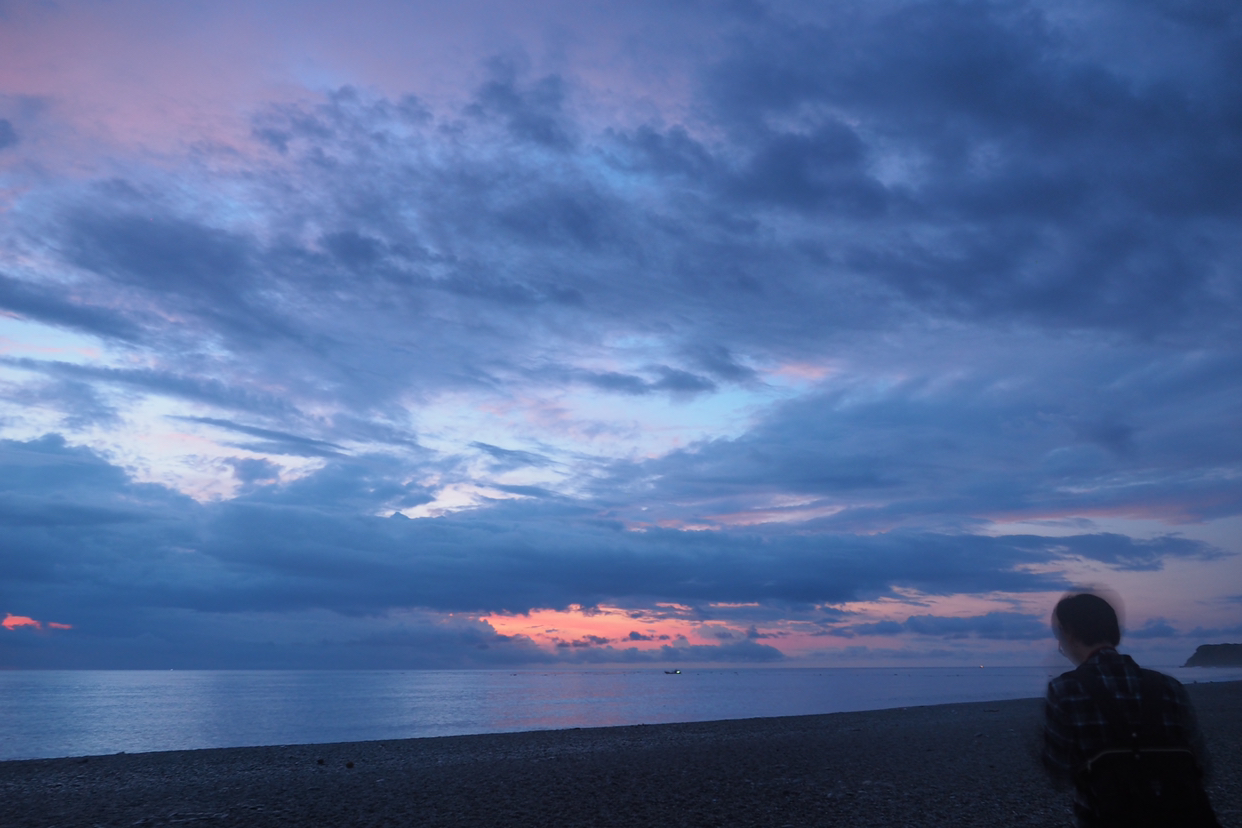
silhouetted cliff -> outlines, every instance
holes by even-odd
[[[1184,667],[1235,667],[1242,666],[1242,644],[1231,643],[1211,645],[1201,645],[1187,661]]]

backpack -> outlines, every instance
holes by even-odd
[[[1076,780],[1091,807],[1093,819],[1104,828],[1220,828],[1203,786],[1203,773],[1194,753],[1187,745],[1170,745],[1159,739],[1160,729],[1162,676],[1154,671],[1140,670],[1141,711],[1137,720],[1128,714],[1122,702],[1108,690],[1100,676],[1093,671],[1080,668],[1075,674],[1110,725],[1110,746],[1087,759],[1076,775]]]

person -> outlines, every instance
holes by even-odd
[[[1078,667],[1053,679],[1048,685],[1045,712],[1043,763],[1056,779],[1075,783],[1074,813],[1080,828],[1159,826],[1220,828],[1202,785],[1208,762],[1193,710],[1182,684],[1170,676],[1140,668],[1132,658],[1117,651],[1121,636],[1117,613],[1109,602],[1095,593],[1083,592],[1064,596],[1053,610],[1052,625],[1061,652]]]

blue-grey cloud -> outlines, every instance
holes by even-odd
[[[511,611],[625,600],[642,607],[672,601],[741,627],[903,587],[939,594],[1061,589],[1055,565],[1082,558],[1117,569],[1156,571],[1168,560],[1216,560],[1224,551],[1177,534],[1175,526],[1239,515],[1242,460],[1242,240],[1242,113],[1237,10],[1225,2],[1095,2],[1070,16],[1047,4],[937,1],[778,7],[757,3],[669,7],[630,50],[655,76],[677,69],[678,98],[619,112],[575,66],[511,56],[483,62],[476,86],[428,104],[417,87],[384,95],[360,83],[253,110],[250,144],[198,143],[184,165],[137,156],[100,161],[93,181],[27,166],[4,226],[0,310],[102,344],[107,360],[5,352],[3,395],[22,434],[122,429],[134,398],[170,403],[172,415],[272,458],[217,458],[237,496],[204,504],[133,478],[103,456],[52,438],[2,444],[0,596],[77,614],[115,644],[96,648],[132,665],[144,633],[106,606],[169,630],[162,652],[208,652],[232,618],[359,618],[358,651],[438,664],[542,658],[532,643],[469,624],[438,632],[433,620],[381,631],[364,626],[389,613]],[[436,454],[419,439],[419,406],[465,394],[544,401],[583,391],[627,404],[697,406],[728,435],[610,461],[488,431]],[[972,620],[917,617],[870,628],[834,618],[840,633],[1020,638],[1035,631],[1018,617],[996,614]],[[380,517],[434,501],[434,482],[481,484],[522,498],[431,520]],[[1170,532],[1147,540],[1099,529],[1093,519],[1164,520]],[[0,122],[5,165],[34,149],[24,117]],[[584,639],[583,658],[649,658]],[[258,663],[265,646],[229,633],[241,663]],[[322,656],[343,664],[382,663],[332,643]],[[999,533],[1006,523],[1025,519],[1065,536]],[[668,658],[720,657],[670,644]],[[743,423],[729,395],[752,393]],[[307,458],[299,473],[285,475],[280,458]]]
[[[138,326],[126,318],[123,312],[103,307],[67,300],[60,295],[60,290],[22,281],[0,274],[0,308],[21,316],[56,326],[70,328],[121,340],[134,340],[138,338]]]
[[[1125,638],[1133,639],[1165,638],[1177,636],[1177,630],[1163,618],[1150,620],[1138,629],[1124,631]]]
[[[1178,357],[1115,369],[1071,364],[1077,357],[1047,355],[1044,367],[1025,370],[1012,380],[1018,387],[999,395],[990,374],[949,383],[915,378],[882,390],[852,383],[786,404],[740,437],[710,441],[646,462],[616,468],[617,477],[628,480],[626,513],[637,519],[715,519],[724,525],[768,504],[757,494],[798,495],[795,511],[821,508],[832,514],[816,522],[820,527],[847,531],[917,525],[968,528],[987,517],[1050,516],[1098,511],[1160,516],[1178,522],[1240,513],[1242,494],[1230,476],[1215,471],[1242,462],[1242,445],[1229,423],[1239,409],[1232,390],[1216,381],[1236,374],[1236,359],[1188,361]],[[611,481],[599,490],[607,497]]]
[[[1186,634],[1186,638],[1198,639],[1229,638],[1234,638],[1242,636],[1242,625],[1232,625],[1234,626],[1223,627],[1207,628],[1200,626],[1196,627]]]
[[[61,423],[66,429],[75,430],[96,427],[112,428],[120,424],[119,410],[107,398],[102,389],[91,383],[72,379],[52,379],[45,382],[18,384],[0,390],[0,399],[6,399],[23,406],[46,408],[62,413]]]
[[[244,484],[250,484],[258,482],[278,480],[280,476],[280,470],[277,465],[263,458],[232,458],[225,462],[232,467],[234,477]]]
[[[904,622],[886,621],[841,625],[826,629],[820,634],[851,638],[858,636],[891,636],[905,633],[949,639],[974,637],[984,639],[1007,640],[1040,640],[1050,636],[1047,620],[1016,612],[995,611],[975,616],[938,616],[929,614],[909,616]]]
[[[9,148],[17,144],[19,139],[16,131],[11,122],[6,119],[0,119],[0,151]]]
[[[466,109],[467,113],[486,120],[499,119],[504,125],[508,134],[518,142],[534,144],[551,150],[563,150],[573,147],[573,126],[565,116],[566,83],[559,76],[550,75],[528,84],[522,84],[518,66],[511,60],[497,58],[489,62],[492,78],[479,88],[475,101]]]
[[[701,69],[696,123],[596,130],[573,122],[573,81],[500,60],[458,116],[432,114],[413,97],[386,99],[343,87],[318,105],[281,105],[257,114],[255,129],[285,155],[281,166],[247,171],[257,214],[282,217],[249,229],[187,214],[149,184],[105,181],[46,218],[57,255],[90,279],[72,308],[45,308],[45,315],[95,314],[133,330],[164,353],[195,355],[205,333],[264,372],[303,379],[291,392],[383,405],[401,392],[496,384],[498,372],[547,376],[549,352],[595,338],[600,329],[669,333],[685,363],[660,365],[651,378],[623,372],[587,374],[563,364],[561,373],[619,393],[711,394],[721,382],[745,381],[749,360],[814,356],[862,333],[947,315],[985,325],[1000,316],[1054,329],[1108,329],[1148,337],[1164,332],[1217,347],[1236,326],[1238,245],[1221,223],[1238,211],[1239,156],[1228,123],[1240,106],[1228,73],[1229,51],[1207,34],[1157,15],[1143,15],[1141,27],[1207,39],[1200,56],[1152,84],[1132,64],[1071,48],[1080,34],[1032,6],[1014,15],[997,6],[943,2],[841,10],[830,20],[792,20],[768,11],[747,17],[721,57]],[[178,329],[128,311],[154,305],[175,313]],[[99,306],[118,292],[133,299],[127,312]],[[305,223],[325,228],[315,240],[285,230]],[[1125,433],[1084,422],[1121,447]],[[365,370],[378,352],[385,354],[386,371]],[[466,315],[481,321],[468,329],[450,322]]]
[[[257,614],[335,613],[347,618],[383,617],[394,612],[524,612],[534,608],[626,602],[636,606],[662,601],[690,605],[750,602],[795,613],[798,608],[888,594],[896,586],[943,594],[986,591],[1044,591],[1068,586],[1061,579],[1029,570],[1074,554],[1122,566],[1214,552],[1208,546],[1181,541],[1138,542],[1124,536],[998,537],[901,532],[872,537],[836,534],[632,532],[599,517],[587,504],[514,501],[430,521],[375,517],[374,511],[426,502],[426,492],[395,481],[394,469],[383,458],[340,460],[302,479],[246,489],[231,501],[198,504],[155,484],[139,484],[95,454],[50,437],[37,441],[3,443],[0,531],[3,535],[0,598],[8,608],[37,603],[41,613],[107,637],[112,626],[131,623],[109,615],[115,607],[146,614],[178,613],[220,619]],[[1030,638],[1037,624],[1023,615],[995,613],[971,620],[913,616],[900,629],[925,635]],[[706,659],[711,653],[681,646],[668,658]],[[766,648],[728,653],[745,659],[777,657]],[[242,467],[252,482],[273,470]]]
[[[256,437],[263,438],[261,443],[239,446],[269,453],[316,457],[327,457],[336,456],[342,453],[342,447],[330,442],[260,427],[250,426],[219,418],[179,416],[174,419],[203,424]]]
[[[829,23],[786,20],[774,15],[739,37],[739,48],[707,74],[709,92],[723,121],[748,140],[756,164],[770,154],[781,160],[764,180],[784,197],[788,209],[828,211],[852,218],[869,209],[907,223],[954,230],[919,240],[875,226],[883,246],[865,238],[845,248],[845,260],[913,297],[951,312],[1022,315],[1047,321],[1152,331],[1209,314],[1215,293],[1206,263],[1219,256],[1236,258],[1237,246],[1210,227],[1241,210],[1242,156],[1235,141],[1215,141],[1242,109],[1231,75],[1237,62],[1229,42],[1155,15],[1140,15],[1142,31],[1198,40],[1202,51],[1153,82],[1125,58],[1077,48],[1086,33],[1045,16],[1039,6],[944,2],[852,8]],[[899,177],[882,188],[872,172],[885,162],[898,165]],[[798,126],[778,131],[767,125],[783,118]],[[1188,241],[1207,229],[1206,248]]]
[[[82,268],[108,276],[118,281],[158,287],[162,290],[190,295],[207,294],[215,301],[231,303],[239,300],[238,289],[246,284],[251,267],[251,254],[246,238],[181,219],[133,214],[127,210],[103,212],[101,203],[101,214],[74,215],[69,222],[70,261]]]
[[[123,385],[156,394],[246,411],[291,414],[294,410],[287,400],[273,394],[225,382],[215,378],[154,369],[104,368],[61,361],[0,357],[0,363],[53,376],[85,381],[94,381],[102,385]]]
[[[525,467],[542,467],[550,465],[553,461],[543,455],[520,450],[507,449],[481,442],[475,442],[470,444],[491,457],[493,466],[499,469],[508,470]]]

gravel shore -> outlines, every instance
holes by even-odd
[[[126,826],[487,826],[887,826],[1070,826],[1069,791],[1053,789],[1038,765],[1039,699],[795,717],[332,744],[184,751],[65,759],[0,762],[0,828]],[[1189,685],[1215,764],[1210,794],[1225,826],[1242,826],[1242,682]]]

